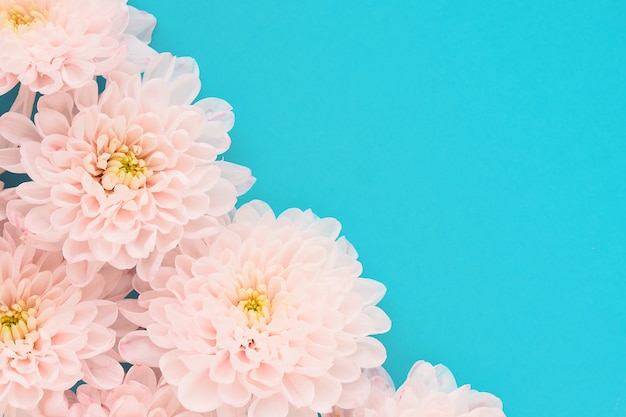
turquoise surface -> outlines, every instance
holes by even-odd
[[[232,103],[237,118],[227,159],[250,167],[259,180],[243,200],[264,199],[278,212],[290,207],[312,208],[318,215],[336,217],[359,253],[365,275],[384,282],[389,290],[381,304],[393,321],[393,329],[381,338],[389,350],[386,367],[399,386],[416,359],[447,364],[460,383],[501,396],[507,417],[626,417],[626,10],[624,1],[472,1],[270,1],[244,2],[131,0],[130,4],[153,13],[158,21],[152,45],[158,50],[196,57],[204,84],[201,95],[222,97]]]

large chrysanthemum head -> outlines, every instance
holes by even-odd
[[[115,332],[109,328],[117,319],[117,307],[114,302],[100,299],[105,293],[93,287],[88,291],[72,286],[70,277],[61,253],[44,252],[20,243],[18,232],[9,224],[4,224],[4,234],[0,238],[0,414],[17,409],[33,409],[46,392],[67,390],[82,379],[102,388],[110,388],[118,384],[123,376],[123,369],[108,353],[115,345]],[[101,276],[105,281],[109,276]]]
[[[145,278],[162,255],[177,245],[183,236],[204,236],[217,224],[217,218],[226,214],[233,208],[238,194],[246,190],[254,181],[248,169],[215,159],[231,145],[228,133],[233,121],[229,105],[218,99],[205,99],[191,105],[201,87],[194,61],[178,60],[165,53],[151,64],[144,74],[116,72],[110,74],[103,92],[98,96],[98,86],[93,82],[77,90],[47,95],[40,99],[34,123],[19,113],[7,113],[0,118],[0,135],[21,148],[0,150],[0,165],[9,170],[27,173],[34,181],[18,185],[16,192],[22,200],[10,202],[7,210],[10,218],[20,219],[31,243],[47,248],[62,247],[64,256],[73,264],[82,262],[109,263],[120,269],[132,268],[139,262],[138,272]]]
[[[82,87],[96,76],[105,74],[127,59],[139,64],[145,63],[156,53],[146,45],[156,22],[152,16],[128,6],[125,0],[0,0],[0,94],[4,94],[19,82],[31,91],[50,94],[65,88],[75,88]]]
[[[247,406],[250,417],[285,417],[291,407],[309,415],[330,410],[333,405],[356,406],[367,394],[368,379],[362,375],[361,369],[379,366],[386,357],[383,345],[370,335],[387,331],[391,325],[388,316],[374,305],[383,297],[386,288],[377,281],[359,277],[362,269],[353,249],[344,238],[337,239],[341,227],[335,219],[319,219],[311,211],[289,210],[276,217],[266,204],[256,201],[240,207],[232,221],[214,236],[203,241],[184,241],[171,266],[164,266],[150,283],[153,289],[143,290],[138,301],[127,300],[122,309],[129,318],[147,329],[131,333],[120,342],[120,352],[126,360],[160,367],[167,382],[177,387],[178,397],[183,405],[194,411],[210,411],[225,405],[236,407]]]
[[[322,417],[467,417],[505,417],[502,407],[502,402],[492,394],[471,390],[469,384],[458,387],[453,374],[442,364],[432,366],[429,362],[419,361],[414,364],[405,382],[394,395],[387,390],[379,390],[379,394],[384,394],[370,397],[366,403],[356,409],[350,410],[335,408],[334,413]]]

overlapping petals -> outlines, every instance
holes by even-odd
[[[163,417],[217,417],[215,413],[199,413],[191,412],[182,407],[177,399],[173,388],[165,383],[151,368],[144,366],[133,366],[129,370],[121,384],[109,390],[98,389],[88,384],[80,385],[75,393],[71,391],[49,394],[44,397],[39,406],[33,413],[38,417],[134,417],[138,416]]]
[[[110,353],[116,339],[115,331],[110,328],[117,319],[117,307],[115,303],[106,299],[120,280],[120,272],[109,268],[98,275],[100,281],[110,281],[109,288],[92,286],[83,290],[72,285],[65,262],[60,252],[45,252],[20,243],[18,231],[5,222],[3,235],[0,239],[0,413],[18,409],[25,410],[34,408],[46,392],[67,390],[82,379],[98,387],[107,389],[119,384],[123,376],[123,369]]]
[[[30,91],[51,94],[63,89],[82,87],[97,76],[111,71],[125,59],[145,65],[156,53],[147,46],[156,21],[152,16],[128,6],[126,0],[0,0],[0,94],[4,94],[19,83]]]
[[[440,364],[433,366],[429,363],[424,361],[418,361],[413,366],[405,382],[394,395],[384,378],[373,376],[373,380],[377,388],[365,403],[355,409],[345,409],[335,408],[334,413],[322,417],[473,417],[505,417],[500,400],[492,394],[471,390],[469,384],[458,387],[454,377],[448,368]]]
[[[103,91],[99,96],[95,81],[79,89],[45,96],[40,99],[34,123],[18,113],[7,113],[0,118],[0,135],[21,148],[0,150],[0,166],[12,171],[27,173],[34,181],[17,186],[18,201],[9,202],[7,212],[10,219],[19,219],[30,242],[42,248],[51,249],[61,248],[68,261],[83,269],[86,283],[92,275],[88,270],[107,262],[120,269],[132,268],[139,262],[139,274],[146,279],[155,271],[162,256],[177,245],[183,236],[200,237],[209,234],[217,224],[217,218],[226,214],[233,208],[238,193],[245,191],[254,182],[250,171],[236,165],[216,161],[217,156],[229,148],[230,140],[227,131],[233,123],[229,105],[219,99],[206,99],[191,105],[201,86],[194,60],[178,60],[164,53],[153,61],[142,77],[139,73],[112,72]]]
[[[285,417],[292,407],[303,416],[329,411],[334,404],[351,408],[364,401],[369,382],[360,369],[380,366],[386,356],[383,345],[370,335],[387,331],[391,325],[388,317],[375,305],[385,293],[385,287],[376,281],[359,277],[362,269],[354,251],[344,238],[337,240],[341,225],[334,219],[319,219],[311,212],[291,209],[277,217],[264,203],[257,201],[241,206],[232,221],[217,234],[202,241],[183,240],[177,252],[150,282],[152,289],[143,289],[138,301],[126,300],[122,309],[127,317],[146,329],[131,333],[120,342],[120,352],[127,361],[160,367],[167,382],[177,387],[178,398],[185,407],[198,412],[212,411],[222,406],[247,407],[250,417]]]
[[[199,68],[193,59],[157,53],[148,46],[156,21],[153,16],[127,5],[127,0],[0,0],[0,96],[20,84],[10,111],[0,116],[0,169],[28,175],[32,180],[6,190],[0,181],[0,416],[12,417],[505,417],[499,398],[471,390],[469,385],[458,387],[448,368],[418,361],[398,391],[382,366],[387,354],[383,345],[373,336],[390,330],[390,319],[377,305],[387,289],[381,283],[361,276],[362,269],[353,246],[339,234],[341,226],[334,218],[319,218],[309,210],[290,209],[277,216],[264,202],[254,201],[235,210],[235,201],[255,182],[249,169],[218,158],[229,148],[234,116],[228,103],[218,98],[195,99],[200,90]]]

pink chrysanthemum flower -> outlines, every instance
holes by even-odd
[[[505,417],[500,400],[492,394],[471,390],[469,385],[457,386],[454,376],[446,367],[441,364],[434,366],[424,361],[417,361],[411,370],[405,382],[394,395],[387,390],[379,390],[378,395],[371,396],[364,405],[352,410],[346,410],[335,408],[334,413],[323,417],[468,417]],[[384,387],[384,383],[379,386]]]
[[[123,369],[109,353],[114,346],[116,338],[115,331],[109,328],[117,319],[117,307],[114,302],[102,299],[106,292],[103,287],[92,286],[81,289],[72,285],[63,257],[60,252],[45,252],[21,243],[18,232],[9,224],[5,222],[3,234],[0,238],[0,414],[10,415],[15,414],[17,409],[26,410],[34,408],[45,392],[66,390],[82,379],[102,388],[110,388],[119,384],[123,376]],[[112,283],[107,290],[113,293],[119,281],[119,272],[110,268],[99,277],[104,281],[111,279]]]
[[[98,389],[86,384],[80,385],[75,392],[69,390],[62,392],[47,392],[36,408],[25,414],[18,414],[4,417],[248,417],[248,411],[246,407],[237,408],[226,406],[214,411],[199,413],[188,410],[181,405],[177,397],[174,388],[165,382],[154,369],[141,365],[134,365],[129,369],[122,384],[109,390]],[[298,410],[290,410],[289,417],[318,417],[317,413],[302,413]]]
[[[33,414],[38,417],[122,417],[216,417],[215,413],[200,413],[192,412],[182,407],[177,398],[174,389],[157,376],[151,368],[139,365],[135,365],[129,369],[122,384],[109,390],[98,389],[87,384],[79,386],[75,393],[69,390],[63,393],[54,393],[45,396]]]
[[[386,287],[373,280],[359,277],[362,268],[353,249],[345,239],[336,240],[340,230],[340,224],[332,218],[319,219],[310,211],[291,209],[276,217],[266,204],[256,201],[245,205],[236,212],[232,221],[218,233],[204,241],[183,241],[171,266],[163,266],[150,285],[155,289],[142,291],[138,300],[127,300],[120,308],[127,317],[146,329],[131,333],[120,342],[119,351],[127,361],[160,367],[167,382],[177,387],[178,398],[185,407],[200,412],[215,410],[222,406],[247,407],[249,417],[285,417],[291,408],[301,409],[296,414],[315,416],[315,412],[328,412],[335,403],[347,407],[359,404],[367,393],[368,379],[362,376],[361,369],[379,366],[386,357],[384,346],[370,335],[385,332],[390,328],[389,318],[376,304],[383,296]]]
[[[247,190],[254,180],[248,169],[215,159],[231,145],[227,131],[233,126],[230,106],[218,99],[205,99],[191,105],[200,88],[200,81],[193,60],[178,60],[165,53],[151,63],[143,77],[138,73],[111,72],[101,96],[94,81],[77,90],[43,96],[39,101],[34,123],[19,113],[7,113],[0,117],[0,135],[21,148],[0,150],[0,166],[8,170],[27,173],[34,181],[20,184],[16,191],[21,200],[9,202],[7,209],[9,218],[22,222],[26,239],[38,247],[49,249],[62,248],[64,256],[73,264],[81,263],[85,270],[106,262],[122,270],[138,266],[138,273],[145,278],[157,266],[161,256],[176,246],[183,236],[196,237],[206,235],[218,223],[216,218],[227,214],[234,206],[237,195]],[[85,271],[85,283],[93,275]]]
[[[139,64],[145,63],[156,53],[146,45],[156,22],[153,16],[128,6],[126,0],[0,0],[0,94],[4,94],[19,83],[30,91],[50,94],[65,88],[80,88],[96,76],[105,74],[127,59]]]

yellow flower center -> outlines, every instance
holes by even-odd
[[[239,297],[238,307],[245,313],[248,319],[248,325],[250,328],[255,327],[262,331],[271,320],[270,311],[271,306],[266,294],[266,290],[263,285],[260,285],[264,288],[255,289],[251,288],[246,289],[240,288],[238,293]]]
[[[9,307],[5,305],[0,305],[0,341],[4,342],[15,341],[21,339],[25,339],[26,335],[35,330],[36,330],[36,318],[37,312],[40,302],[40,298],[36,296],[28,298],[27,302],[20,300]]]
[[[342,415],[342,411],[338,407],[334,406],[332,408],[332,417],[341,417]]]
[[[100,177],[100,181],[104,189],[108,191],[113,190],[116,185],[121,184],[125,185],[134,190],[144,187],[148,178],[153,174],[153,170],[146,166],[146,162],[140,157],[142,150],[140,146],[136,145],[128,146],[122,143],[118,140],[111,140],[109,148],[110,152],[104,152],[98,157],[97,167],[103,170]]]
[[[39,22],[43,24],[47,23],[48,9],[43,9],[37,4],[33,2],[17,1],[3,1],[0,5],[0,16],[4,17],[4,26],[12,27],[15,32],[17,32],[24,27],[28,31],[34,23]]]

